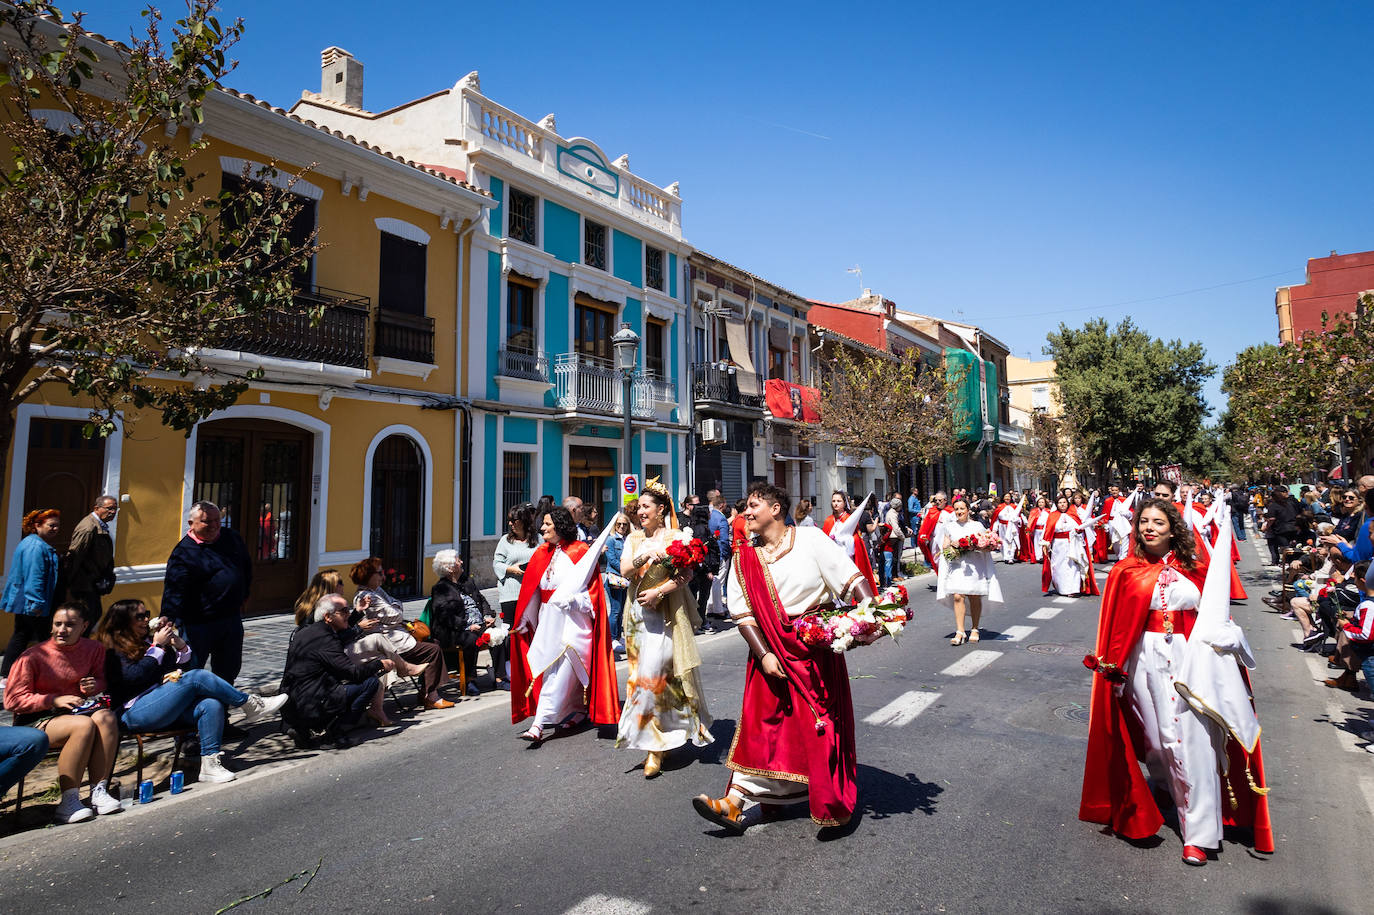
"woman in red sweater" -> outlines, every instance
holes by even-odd
[[[98,814],[119,813],[120,803],[107,793],[107,780],[115,761],[118,744],[118,724],[105,691],[105,646],[80,636],[86,625],[80,606],[63,603],[52,615],[52,638],[26,650],[12,666],[4,695],[4,707],[14,713],[14,723],[44,729],[52,749],[61,749],[58,760],[59,785],[62,793],[54,821],[59,824],[80,822]],[[79,790],[83,769],[90,785],[90,808],[80,803]]]

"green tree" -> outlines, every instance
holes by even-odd
[[[1059,490],[1061,481],[1074,466],[1074,438],[1076,434],[1075,425],[1069,416],[1052,416],[1045,413],[1033,413],[1030,419],[1030,424],[1026,431],[1026,443],[1018,448],[1015,460],[1018,466],[1032,474],[1038,487],[1053,494]]]
[[[0,383],[0,479],[13,434],[16,408],[48,385],[60,386],[92,403],[87,435],[110,435],[115,411],[126,407],[158,411],[164,423],[185,431],[211,412],[232,404],[246,386],[241,378],[215,384],[215,372],[199,355],[204,349],[224,345],[267,312],[302,312],[293,297],[293,274],[316,250],[314,239],[293,249],[286,237],[294,195],[251,181],[241,191],[198,195],[191,160],[207,143],[203,138],[186,142],[187,128],[202,123],[205,98],[234,66],[225,55],[243,32],[242,20],[222,27],[211,0],[188,0],[187,13],[164,40],[160,14],[148,9],[143,33],[121,46],[84,31],[79,13],[70,18],[43,0],[16,0],[0,7],[0,28],[8,35],[0,52],[0,113],[5,141],[0,156]]]
[[[915,347],[893,357],[852,353],[845,346],[837,346],[831,359],[823,365],[820,437],[842,448],[858,453],[871,452],[882,460],[888,480],[896,482],[898,470],[911,464],[933,462],[958,448],[957,431],[963,421],[956,406],[961,373],[948,371],[944,358],[927,361]]]
[[[1138,463],[1168,463],[1177,459],[1199,433],[1208,410],[1202,395],[1202,383],[1215,373],[1215,366],[1207,362],[1204,347],[1198,342],[1162,341],[1138,329],[1128,317],[1111,329],[1105,319],[1094,319],[1077,329],[1061,324],[1057,332],[1050,333],[1044,352],[1056,360],[1057,393],[1065,414],[1076,418],[1078,456],[1091,465],[1102,479]]]
[[[1327,465],[1327,453],[1336,437],[1343,437],[1355,456],[1374,450],[1374,322],[1374,297],[1366,295],[1355,315],[1323,320],[1323,330],[1286,345],[1261,344],[1242,351],[1223,374],[1223,390],[1229,397],[1228,460],[1237,471],[1259,477],[1302,474]]]

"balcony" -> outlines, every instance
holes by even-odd
[[[595,413],[618,417],[623,415],[623,384],[621,372],[608,361],[578,353],[567,353],[556,356],[554,370],[555,404],[567,414]],[[641,374],[636,373],[632,382],[631,412],[634,418],[647,420],[655,418],[655,397],[653,385]]]
[[[544,354],[513,349],[499,349],[497,356],[496,374],[502,377],[548,383],[548,359]]]
[[[693,399],[697,407],[710,409],[724,407],[729,411],[740,415],[758,413],[763,407],[763,398],[759,395],[744,394],[739,391],[737,372],[719,363],[693,363],[692,368]]]
[[[316,286],[296,292],[296,305],[302,308],[323,308],[318,323],[312,323],[311,314],[303,310],[298,313],[269,312],[255,319],[252,328],[227,340],[224,349],[247,353],[365,370],[368,364],[367,343],[371,300],[367,297]]]
[[[376,321],[374,345],[374,355],[381,358],[390,358],[429,365],[434,365],[434,318],[423,315],[415,315],[379,308]]]
[[[646,373],[643,380],[648,387],[652,400],[657,403],[675,405],[677,401],[676,382],[670,381],[656,374]]]

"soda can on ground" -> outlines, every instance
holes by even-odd
[[[139,804],[147,804],[152,802],[154,791],[154,783],[150,780],[145,780],[139,784]]]
[[[171,773],[170,780],[170,790],[171,794],[180,794],[184,789],[184,773],[180,770],[176,770]]]

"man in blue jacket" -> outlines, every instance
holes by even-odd
[[[244,542],[234,530],[221,527],[221,510],[212,502],[198,501],[190,509],[187,534],[178,542],[168,559],[160,612],[177,623],[198,667],[209,665],[213,673],[232,684],[241,670],[243,639],[242,609],[249,595],[252,581],[252,563]]]

